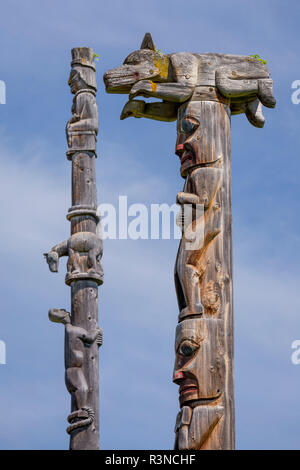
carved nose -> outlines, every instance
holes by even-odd
[[[174,371],[173,378],[173,382],[176,383],[181,380],[184,379],[184,375],[182,371],[176,371],[175,373]]]
[[[175,153],[180,157],[182,154],[184,150],[184,144],[177,144],[176,147]]]

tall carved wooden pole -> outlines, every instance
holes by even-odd
[[[175,352],[176,356],[173,380],[179,387],[179,401],[181,409],[177,417],[175,429],[175,449],[233,449],[235,444],[234,418],[232,256],[230,128],[230,114],[245,113],[249,121],[256,127],[263,127],[262,104],[271,108],[275,106],[272,88],[273,84],[266,66],[256,58],[238,55],[179,53],[165,55],[156,50],[150,34],[146,33],[140,49],[130,54],[122,66],[107,72],[104,77],[107,93],[129,93],[129,100],[122,111],[121,120],[130,116],[167,121],[177,120],[177,134],[176,153],[180,160],[181,175],[185,180],[184,190],[178,193],[177,200],[182,212],[181,223],[183,233],[175,265],[175,280],[179,309],[178,325],[176,331]],[[147,103],[142,100],[134,100],[136,96],[161,98],[160,102]]]
[[[67,431],[70,435],[70,450],[88,450],[99,449],[99,387],[98,348],[102,343],[102,331],[98,324],[98,287],[103,281],[103,273],[101,264],[102,250],[102,242],[97,233],[98,216],[96,212],[97,208],[95,163],[98,126],[98,114],[96,100],[96,81],[93,49],[84,47],[72,49],[71,71],[68,84],[74,96],[72,110],[72,116],[67,123],[66,130],[68,145],[67,157],[72,163],[72,205],[68,212],[67,217],[71,224],[71,235],[69,239],[53,247],[45,256],[51,271],[57,273],[60,256],[68,256],[66,282],[71,288],[71,314],[61,309],[51,309],[48,314],[51,321],[65,324],[65,377],[67,389],[71,395],[71,413],[68,417],[69,424]]]

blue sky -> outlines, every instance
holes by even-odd
[[[116,203],[118,195],[127,195],[129,203],[173,203],[183,184],[174,150],[176,135],[175,123],[161,123],[140,119],[118,120],[127,96],[106,95],[102,80],[104,71],[121,64],[128,53],[138,48],[146,31],[151,31],[156,47],[165,52],[183,51],[257,54],[266,59],[274,81],[277,106],[275,110],[264,109],[266,124],[263,130],[252,127],[244,116],[233,116],[232,128],[235,344],[235,372],[237,449],[300,449],[300,410],[299,401],[300,367],[291,364],[291,342],[300,338],[300,221],[299,174],[300,106],[291,103],[292,81],[300,79],[299,30],[300,3],[294,0],[234,1],[139,1],[135,0],[107,2],[92,0],[85,6],[77,0],[28,1],[12,0],[1,5],[1,58],[0,77],[7,85],[7,105],[0,105],[0,205],[2,214],[1,251],[1,297],[0,338],[7,344],[7,365],[0,365],[0,449],[63,449],[69,446],[65,430],[70,398],[64,386],[63,346],[63,328],[49,322],[47,312],[50,307],[70,308],[70,292],[64,281],[65,266],[62,261],[59,275],[50,274],[41,253],[68,236],[69,228],[65,215],[70,205],[70,164],[66,158],[65,124],[70,115],[71,97],[67,84],[71,47],[90,46],[101,56],[97,64],[99,119],[99,138],[97,167],[98,201]],[[100,289],[99,319],[104,329],[104,344],[100,351],[101,443],[103,449],[170,449],[173,445],[173,430],[177,409],[177,387],[171,381],[174,357],[173,347],[177,315],[177,306],[173,280],[173,268],[178,244],[177,240],[107,240],[104,247],[105,284]]]

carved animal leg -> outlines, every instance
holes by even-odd
[[[247,95],[252,94],[257,94],[259,90],[259,81],[263,82],[269,75],[268,69],[258,61],[254,60],[243,62],[219,67],[216,71],[216,84],[221,93],[226,97]]]
[[[88,261],[87,259],[88,266],[88,270],[91,272],[96,272],[97,270],[97,264],[96,260],[97,254],[97,250],[95,247],[94,249],[90,249],[88,252]]]
[[[262,113],[262,105],[258,98],[256,100],[251,102],[247,104],[246,109],[246,115],[250,123],[256,127],[260,128],[264,127],[265,119]]]
[[[67,269],[69,273],[78,274],[80,271],[78,262],[79,256],[79,254],[73,250],[74,249],[69,248],[69,257],[67,265]]]
[[[132,116],[138,118],[144,117],[150,119],[169,122],[175,121],[177,119],[177,115],[178,105],[175,103],[162,102],[146,103],[142,100],[129,100],[125,105],[122,111],[120,119],[122,120]]]
[[[271,79],[259,79],[258,82],[258,96],[263,105],[270,108],[274,108],[276,104],[276,99],[274,98],[273,91],[273,80]]]

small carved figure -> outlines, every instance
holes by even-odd
[[[49,309],[49,317],[50,321],[65,324],[65,380],[67,389],[72,396],[74,396],[77,409],[69,415],[68,420],[71,424],[66,430],[69,434],[76,429],[91,424],[94,419],[94,412],[87,402],[88,394],[88,385],[83,371],[83,367],[86,348],[96,342],[98,346],[102,346],[102,329],[99,328],[89,332],[83,328],[72,325],[71,322],[70,313],[63,309]]]
[[[96,94],[97,88],[95,74],[95,67],[93,61],[93,51],[89,48],[76,48],[72,50],[72,60],[71,64],[72,68],[68,83],[70,87],[71,91],[74,96],[72,108],[72,116],[69,120],[66,126],[66,133],[69,149],[67,153],[69,156],[78,151],[84,150],[94,152],[96,151],[96,138],[98,131],[98,113],[96,101]]]
[[[68,275],[78,274],[83,272],[87,272],[91,274],[98,274],[102,276],[103,272],[101,263],[101,259],[103,251],[103,244],[101,239],[95,234],[91,232],[78,232],[74,234],[67,240],[52,247],[50,251],[44,255],[49,266],[50,271],[54,272],[58,272],[59,258],[63,256],[69,256],[67,265]],[[82,268],[81,255],[87,255],[87,261]]]

